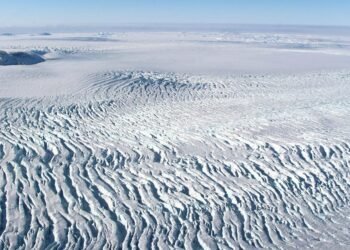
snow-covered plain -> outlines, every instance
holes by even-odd
[[[17,249],[223,249],[281,248],[286,249],[350,249],[350,37],[337,35],[215,32],[117,32],[113,33],[78,33],[26,35],[17,34],[0,36],[0,50],[9,53],[25,52],[43,59],[39,64],[0,66],[0,249]]]

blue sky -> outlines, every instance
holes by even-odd
[[[263,24],[300,24],[323,25],[350,25],[350,0],[0,0],[0,27],[19,26],[39,26],[62,25],[115,25],[129,23],[232,23]]]

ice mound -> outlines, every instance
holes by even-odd
[[[51,36],[52,34],[48,32],[43,32],[38,35],[45,36]]]
[[[2,33],[0,36],[14,36],[14,34],[12,33],[4,32],[6,33]]]
[[[12,52],[8,53],[4,51],[0,51],[0,65],[2,66],[15,65],[31,65],[40,63],[45,61],[45,60],[40,54],[33,52]]]

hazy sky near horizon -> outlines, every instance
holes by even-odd
[[[258,24],[292,24],[323,25],[350,25],[350,0],[0,0],[0,27],[23,26],[81,25],[115,25],[129,23],[235,23]]]

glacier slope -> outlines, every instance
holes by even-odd
[[[296,248],[300,246],[314,248],[327,245],[348,247],[349,219],[349,171],[350,149],[348,119],[350,110],[348,100],[350,75],[346,72],[270,77],[243,76],[239,78],[211,79],[163,73],[122,71],[101,73],[87,77],[87,87],[73,95],[37,98],[5,98],[1,100],[0,144],[1,248],[65,248],[84,249],[129,247],[150,248],[195,248],[216,249],[270,247]]]

